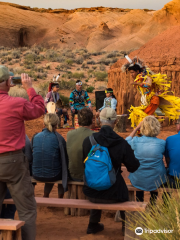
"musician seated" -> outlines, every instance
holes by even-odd
[[[79,80],[77,80],[76,83],[76,88],[75,90],[71,92],[70,96],[69,101],[70,106],[72,115],[77,114],[79,113],[77,112],[85,107],[85,101],[88,105],[88,106],[92,112],[92,108],[90,99],[87,92],[88,91],[82,90],[82,82]]]
[[[59,118],[62,114],[64,117],[64,124],[67,124],[67,120],[69,119],[68,114],[68,110],[64,108],[60,108],[58,104],[60,102],[61,102],[60,96],[58,92],[59,90],[59,83],[57,82],[53,82],[49,84],[49,87],[48,92],[45,98],[45,105],[46,107],[47,103],[52,102],[56,103],[56,113],[58,116]]]

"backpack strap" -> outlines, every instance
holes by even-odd
[[[90,141],[92,146],[97,145],[98,144],[94,138],[94,136],[92,134],[90,137],[89,135],[89,139]]]

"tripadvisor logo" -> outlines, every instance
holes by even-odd
[[[142,235],[143,233],[143,229],[140,227],[138,227],[135,229],[135,233],[138,235]]]

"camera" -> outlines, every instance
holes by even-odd
[[[22,84],[21,79],[21,77],[13,77],[11,80],[11,84],[16,85],[21,85]]]

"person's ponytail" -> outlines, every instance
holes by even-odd
[[[55,131],[56,129],[56,127],[59,123],[59,119],[57,115],[55,114],[49,113],[45,115],[44,120],[45,127],[51,132]]]

